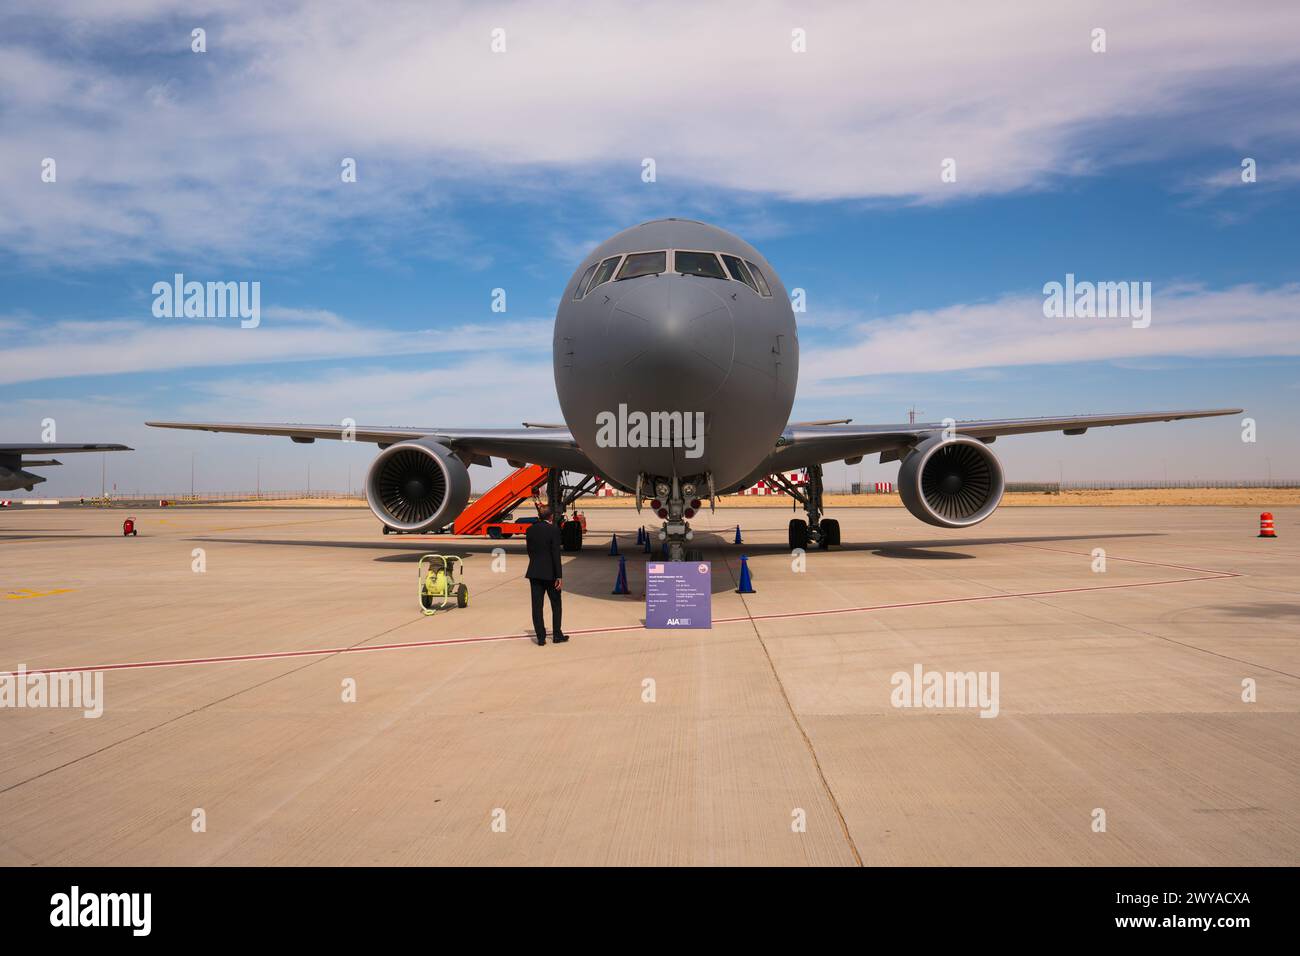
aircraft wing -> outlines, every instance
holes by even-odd
[[[46,454],[51,452],[66,453],[122,451],[132,451],[130,447],[120,444],[63,443],[14,444],[6,443],[0,443],[0,455],[27,455]]]
[[[882,461],[895,460],[900,449],[944,430],[945,422],[931,423],[868,425],[859,426],[843,425],[795,424],[788,426],[778,442],[775,458],[783,471],[842,459],[855,459],[880,451]],[[990,442],[1000,436],[1042,432],[1061,431],[1068,435],[1079,435],[1091,428],[1241,414],[1242,408],[1166,411],[1117,414],[990,420],[957,421],[952,427],[955,433]]]
[[[459,453],[467,463],[490,464],[491,457],[585,473],[595,473],[594,467],[577,445],[568,429],[563,427],[490,428],[472,429],[377,426],[358,425],[350,429],[350,440],[387,446],[398,442],[424,438],[433,439]],[[151,422],[145,423],[152,427],[286,437],[298,443],[310,443],[316,440],[346,440],[349,436],[342,425],[228,423],[218,422]]]

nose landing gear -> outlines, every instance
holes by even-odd
[[[696,496],[701,485],[699,479],[679,480],[676,475],[669,479],[659,478],[648,483],[656,496],[650,503],[651,508],[664,523],[658,535],[659,540],[665,543],[668,551],[668,560],[673,562],[702,560],[702,552],[689,546],[695,535],[688,522],[702,506],[701,500]]]

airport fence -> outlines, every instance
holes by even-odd
[[[1154,490],[1177,489],[1267,489],[1300,487],[1300,480],[1292,479],[1258,479],[1254,480],[1228,479],[1215,480],[1207,479],[1181,479],[1177,480],[1163,480],[1071,481],[1058,483],[1059,490]]]
[[[1227,489],[1279,489],[1300,487],[1300,479],[1178,479],[1174,480],[1132,480],[1041,482],[1007,482],[1005,491],[1015,493],[1059,494],[1063,491],[1108,490]],[[826,492],[836,494],[897,494],[896,488],[886,491],[878,491],[870,484],[861,484],[854,482],[846,488],[835,489],[828,486]]]
[[[359,494],[336,491],[321,491],[281,490],[277,491],[240,491],[185,493],[143,492],[115,492],[102,496],[86,497],[81,500],[85,503],[114,503],[157,502],[163,500],[173,504],[251,501],[274,501],[307,499],[326,500],[363,499]]]
[[[1046,482],[1007,482],[1006,491],[1016,493],[1057,494],[1066,491],[1119,490],[1218,489],[1300,489],[1300,479],[1176,479],[1172,480],[1125,480]],[[364,495],[357,492],[318,490],[272,490],[181,493],[151,492],[116,492],[103,496],[89,496],[79,499],[84,504],[108,504],[157,503],[163,499],[172,504],[254,501],[317,500],[347,500],[364,501]],[[873,483],[854,483],[838,488],[827,486],[828,494],[880,494],[897,495],[897,487],[886,482],[884,488],[877,488]]]

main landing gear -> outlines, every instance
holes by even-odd
[[[564,517],[578,498],[595,490],[598,483],[593,475],[580,475],[576,483],[568,482],[566,473],[558,469],[551,469],[547,482],[547,500],[556,514],[561,516],[560,528],[562,549],[567,552],[576,552],[581,550],[586,529],[586,518],[575,511],[572,517]]]
[[[788,480],[784,474],[774,474],[768,478],[769,483],[778,487],[803,506],[808,519],[791,519],[788,528],[788,542],[790,550],[807,550],[811,545],[827,551],[831,546],[840,544],[840,529],[838,520],[823,517],[823,496],[824,492],[822,466],[815,465],[806,469],[807,481],[805,485],[799,486]]]

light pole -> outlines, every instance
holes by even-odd
[[[191,460],[191,484],[190,497],[193,498],[195,493],[195,457],[196,453],[192,451]]]
[[[260,456],[256,460],[257,469],[256,486],[256,497],[260,499]]]

